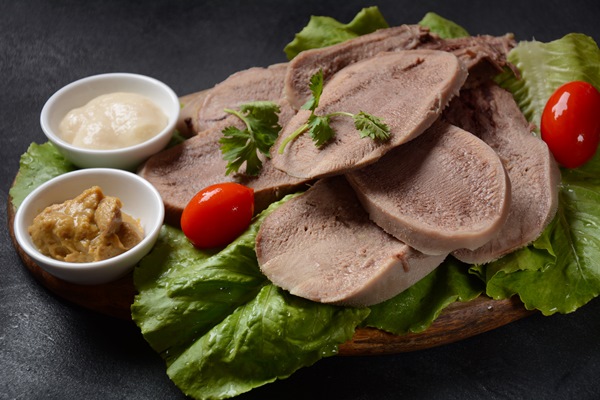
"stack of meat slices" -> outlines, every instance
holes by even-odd
[[[495,37],[485,36],[443,40],[419,26],[403,26],[386,29],[324,49],[306,50],[289,63],[239,72],[206,92],[186,97],[181,130],[192,137],[178,146],[153,156],[138,172],[157,187],[166,203],[167,220],[176,225],[183,209],[197,191],[210,184],[231,179],[255,188],[258,211],[285,194],[309,188],[302,194],[286,202],[265,219],[256,238],[256,251],[261,270],[273,283],[299,296],[319,302],[365,307],[392,298],[431,272],[450,255],[469,263],[487,263],[534,241],[556,213],[560,173],[544,142],[531,134],[530,127],[509,93],[492,83],[491,78],[506,65],[506,53],[515,45],[512,36]],[[259,176],[227,175],[218,144],[221,128],[238,123],[222,111],[254,100],[268,100],[280,103],[282,132]],[[325,84],[316,115],[339,111],[355,113],[363,111],[382,118],[390,128],[391,136],[386,142],[360,138],[350,119],[333,117],[330,123],[336,134],[333,140],[318,149],[306,134],[290,142],[282,155],[276,151],[280,142],[306,122],[309,112],[297,109],[310,97],[309,79],[318,69],[324,72]]]

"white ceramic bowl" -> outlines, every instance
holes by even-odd
[[[59,176],[41,185],[28,195],[17,210],[14,221],[14,231],[17,242],[28,256],[47,272],[65,281],[80,284],[98,284],[110,282],[126,275],[155,244],[164,220],[164,207],[160,194],[149,182],[131,172],[115,169],[94,168],[92,169],[82,169]],[[73,263],[56,260],[40,253],[28,233],[28,228],[36,215],[49,205],[60,203],[73,198],[94,185],[100,186],[104,194],[120,198],[123,206],[122,210],[140,221],[145,235],[144,239],[132,249],[115,257],[97,262],[83,263]]]
[[[59,90],[48,99],[42,110],[40,119],[41,127],[48,139],[56,146],[63,156],[77,166],[83,168],[106,167],[132,170],[150,156],[164,148],[170,140],[173,134],[180,110],[180,103],[176,94],[165,84],[153,78],[137,74],[123,73],[109,73],[87,77],[71,83]],[[88,149],[75,146],[61,139],[58,128],[65,115],[74,108],[82,107],[97,96],[116,92],[129,92],[138,94],[148,97],[163,111],[168,118],[168,124],[162,131],[152,138],[142,143],[124,148],[112,150],[100,150]]]

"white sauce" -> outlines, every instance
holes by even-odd
[[[132,93],[117,92],[97,97],[82,107],[71,110],[63,119],[58,127],[62,139],[78,147],[93,149],[114,149],[127,147],[147,141],[164,129],[168,122],[168,118],[160,108],[145,96]]]

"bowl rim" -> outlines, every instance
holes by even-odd
[[[164,204],[160,195],[156,188],[145,179],[131,172],[119,169],[107,168],[89,168],[72,171],[62,174],[45,182],[28,194],[17,209],[15,215],[13,223],[13,229],[16,241],[24,252],[30,257],[36,261],[52,266],[54,268],[67,271],[76,268],[78,271],[95,269],[117,264],[121,261],[130,257],[132,252],[146,246],[153,241],[164,223]],[[144,238],[140,242],[130,249],[125,252],[113,257],[103,260],[98,261],[81,263],[61,261],[45,255],[40,252],[36,247],[25,238],[28,232],[24,232],[21,228],[24,223],[23,218],[27,209],[38,196],[50,187],[61,183],[69,179],[83,175],[96,175],[99,174],[105,174],[120,175],[122,179],[133,179],[147,188],[152,195],[153,203],[162,205],[158,208],[158,213],[150,225],[151,229],[144,233]]]
[[[180,108],[180,104],[179,99],[173,89],[163,82],[155,78],[145,75],[126,72],[111,72],[87,76],[71,82],[59,89],[49,97],[43,106],[40,115],[40,124],[43,131],[49,140],[56,143],[65,149],[87,155],[99,155],[112,154],[117,155],[131,152],[151,146],[160,141],[167,135],[174,131],[179,116]],[[51,109],[60,99],[64,95],[78,87],[87,83],[107,79],[114,79],[116,78],[129,79],[147,82],[159,88],[165,92],[173,103],[174,108],[171,110],[165,110],[169,120],[166,126],[159,133],[147,140],[130,146],[114,149],[93,149],[76,146],[62,139],[59,134],[52,129],[49,122]],[[171,114],[174,109],[176,111],[172,116]]]

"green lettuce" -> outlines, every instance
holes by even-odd
[[[346,308],[320,304],[292,296],[272,285],[260,271],[254,249],[255,236],[262,220],[282,202],[272,205],[257,218],[241,236],[221,251],[208,253],[194,248],[180,230],[165,226],[153,251],[134,270],[134,282],[138,293],[131,308],[133,318],[152,347],[163,356],[167,364],[167,374],[182,391],[195,398],[201,399],[230,397],[291,374],[299,368],[311,365],[319,359],[336,354],[338,345],[352,338],[357,325],[370,313],[368,309]]]
[[[349,39],[373,32],[378,29],[390,27],[377,7],[373,6],[361,10],[350,23],[344,24],[330,17],[322,16],[311,16],[308,25],[295,35],[294,40],[284,47],[284,51],[289,61],[302,51],[314,48],[320,48],[339,43]]]
[[[14,207],[18,208],[27,195],[41,184],[59,175],[75,170],[77,168],[65,159],[59,152],[56,147],[49,142],[41,144],[32,143],[24,154],[20,157],[20,167],[14,183],[9,192]]]
[[[438,34],[442,38],[453,38],[464,37],[469,36],[469,33],[461,26],[449,20],[444,18],[437,14],[432,12],[428,12],[418,24],[429,28],[431,32]]]
[[[183,392],[198,399],[214,399],[234,396],[278,379],[287,377],[301,367],[308,366],[322,358],[337,354],[338,344],[346,341],[353,336],[356,325],[368,314],[368,310],[346,308],[322,305],[293,296],[272,285],[265,285],[253,300],[242,306],[194,343],[169,366],[167,372],[170,377]]]
[[[191,343],[204,334],[238,307],[254,297],[265,283],[265,278],[257,271],[252,239],[253,232],[247,232],[220,253],[214,254],[195,249],[180,230],[165,225],[152,252],[141,261],[134,271],[134,282],[138,293],[131,308],[133,320],[137,323],[146,339],[155,350],[160,353],[169,361],[171,357],[176,357]]]

